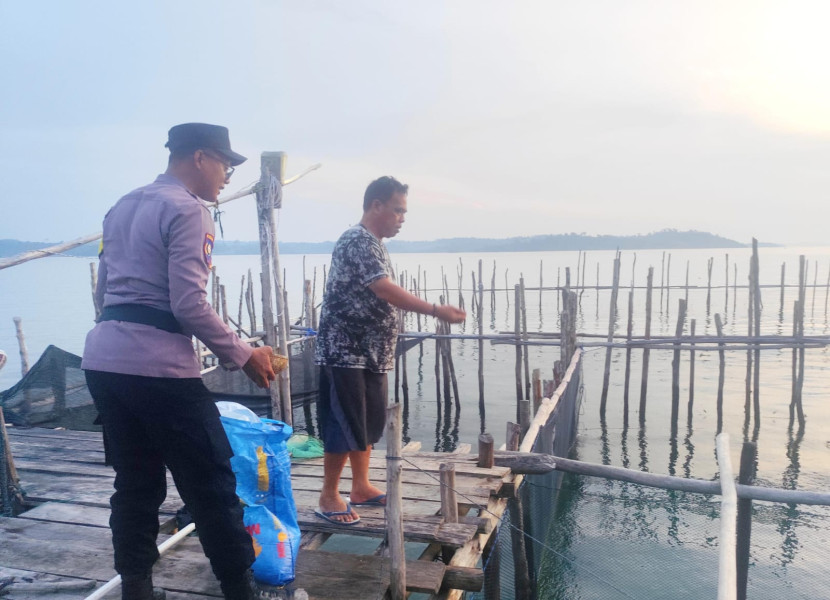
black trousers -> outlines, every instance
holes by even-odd
[[[252,541],[243,524],[242,508],[235,492],[236,481],[229,462],[232,451],[219,419],[219,413],[201,379],[154,378],[86,370],[86,380],[103,425],[107,462],[115,469],[114,493],[111,498],[111,525],[116,571],[124,577],[141,576],[152,572],[152,566],[157,559],[158,511],[166,496],[167,487],[165,466],[170,470],[180,495],[190,510],[205,553],[217,578],[222,582],[232,582],[240,579],[254,560]]]

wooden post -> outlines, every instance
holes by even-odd
[[[737,528],[736,551],[737,595],[737,600],[747,600],[747,586],[750,555],[751,528],[752,522],[752,499],[740,498],[737,502]],[[755,478],[755,467],[757,452],[756,444],[751,442],[744,442],[742,449],[739,474],[739,483],[743,485],[753,485]]]
[[[665,267],[666,253],[665,251],[662,252],[661,269],[660,294],[660,313],[662,313],[663,305],[663,300],[665,277]]]
[[[695,343],[695,339],[696,319],[691,319],[690,324],[690,344],[692,348],[690,352],[689,398],[687,412],[687,423],[691,426],[692,421],[694,398],[695,366],[695,355],[696,355],[694,347]]]
[[[729,256],[728,252],[725,256],[725,301],[724,310],[725,314],[728,310],[729,290]]]
[[[645,416],[647,396],[648,370],[650,348],[646,345],[643,350],[643,359],[641,385],[641,390],[639,408],[639,421],[641,425],[645,423]],[[645,340],[649,340],[651,333],[652,292],[653,280],[653,267],[649,267],[647,279],[646,313],[645,330]]]
[[[784,309],[785,285],[785,279],[786,261],[781,264],[780,296],[780,309],[779,311],[780,315],[783,315]]]
[[[677,433],[677,424],[679,413],[679,400],[680,348],[681,344],[680,339],[682,336],[686,313],[686,304],[685,300],[680,299],[676,328],[672,366],[672,394],[671,417],[671,434],[673,438]]]
[[[477,466],[483,468],[492,468],[494,463],[494,441],[492,435],[488,433],[479,434],[478,443],[478,459]]]
[[[29,364],[28,353],[25,341],[25,338],[22,327],[22,321],[20,317],[14,317],[13,320],[14,321],[19,348],[19,352],[21,363],[21,376],[25,376],[29,370]]]
[[[484,364],[483,355],[484,351],[483,328],[484,324],[483,311],[483,284],[482,259],[478,260],[478,304],[479,308],[477,316],[478,330],[479,337],[478,344],[478,368],[479,406],[479,411],[483,424],[485,412],[484,389]]]
[[[442,463],[439,468],[440,481],[441,513],[444,523],[458,523],[458,505],[455,487],[455,463]]]
[[[672,253],[668,253],[667,259],[666,270],[666,313],[668,318],[670,311],[670,293],[671,289],[670,276],[671,254]]]
[[[505,449],[509,451],[518,451],[521,439],[521,425],[507,421],[506,428],[506,440]]]
[[[519,407],[519,422],[521,426],[523,436],[528,431],[532,419],[531,416],[531,404],[529,399],[521,399]]]
[[[747,356],[745,386],[745,408],[744,427],[747,428],[749,423],[751,411],[752,381],[752,364],[753,356],[752,347],[749,343],[747,346]],[[754,304],[755,287],[753,279],[754,275],[754,254],[750,261],[748,284],[747,326],[748,330],[747,337],[751,338],[753,334]]]
[[[539,311],[541,316],[542,312],[543,296],[543,262],[540,258],[539,284]]]
[[[270,230],[270,222],[273,218],[273,200],[268,191],[270,187],[270,174],[263,161],[260,187],[257,191],[256,198],[259,232],[261,274],[260,272],[262,311],[265,343],[273,347],[278,345],[273,309],[274,301],[272,294],[271,262],[272,258]],[[283,415],[279,384],[275,381],[269,384],[269,394],[271,402],[271,418],[283,421]]]
[[[815,261],[814,266],[814,279],[812,292],[811,311],[811,319],[814,318],[815,305],[816,291],[817,285],[818,265],[818,261]]]
[[[824,311],[825,319],[827,318],[828,310],[828,299],[830,299],[830,269],[828,272],[828,276],[825,293],[825,304]]]
[[[229,318],[227,305],[226,292],[226,287],[223,283],[220,287],[221,311],[223,322],[227,325],[229,322]]]
[[[707,291],[706,310],[708,315],[710,310],[711,296],[711,286],[712,270],[714,262],[714,257],[709,257],[707,264]]]
[[[761,331],[761,296],[759,258],[757,240],[753,237],[752,242],[753,251],[752,262],[752,267],[754,271],[753,280],[755,289],[753,294],[754,330],[754,335],[756,339],[760,337]],[[760,428],[760,361],[761,353],[760,344],[756,344],[754,351],[753,397],[754,419],[755,429]]]
[[[401,404],[392,404],[387,407],[386,433],[387,453],[387,502],[385,510],[385,515],[387,523],[387,537],[391,563],[390,582],[390,595],[393,600],[404,600],[406,596],[406,558],[404,550],[403,517],[401,479],[402,468],[401,459]]]
[[[685,283],[685,293],[684,298],[688,304],[689,282],[689,272],[690,262],[691,261],[687,260],[686,268]]]
[[[725,371],[725,353],[723,349],[724,345],[723,341],[718,341],[719,351],[719,370],[717,394],[717,433],[722,432],[723,420],[723,403],[724,393]],[[716,313],[714,318],[716,326],[716,331],[718,338],[723,338],[723,328],[720,314]]]
[[[514,330],[515,342],[515,385],[516,383],[517,420],[520,421],[520,406],[523,399],[523,392],[521,376],[522,376],[522,360],[523,354],[522,350],[520,330],[521,326],[521,312],[520,314],[521,292],[519,284],[514,286],[515,308]]]
[[[533,370],[532,379],[532,399],[533,397],[532,415],[535,415],[538,410],[542,400],[542,389],[541,372],[538,368]]]
[[[261,179],[256,198],[262,196],[267,219],[268,248],[270,252],[270,264],[272,271],[277,312],[274,318],[275,338],[279,354],[289,356],[287,343],[289,335],[287,308],[284,291],[280,275],[279,249],[274,211],[281,208],[282,195],[281,191],[286,155],[282,152],[263,152],[261,156]],[[281,420],[291,425],[293,420],[292,416],[290,390],[290,367],[277,374],[282,415]]]
[[[623,398],[624,408],[623,421],[624,427],[628,427],[629,403],[630,375],[631,375],[631,343],[633,331],[633,289],[629,290],[628,301],[627,337],[626,356],[624,382],[624,393]]]
[[[245,275],[242,275],[241,280],[239,301],[238,310],[237,331],[237,335],[242,335],[242,329],[243,305],[245,290]],[[250,335],[253,336],[253,331],[252,329]]]
[[[524,278],[520,277],[521,322],[522,330],[522,341],[527,342],[528,338],[526,302],[526,298]],[[524,399],[529,400],[531,397],[531,386],[529,362],[529,346],[525,343],[522,348],[523,352],[524,380],[525,386]]]
[[[604,419],[606,410],[607,398],[610,381],[610,372],[612,349],[610,345],[613,341],[616,318],[617,300],[620,272],[620,253],[618,251],[614,260],[612,291],[609,309],[609,316],[608,335],[607,340],[609,345],[606,349],[605,364],[603,378],[603,384],[600,403],[600,418]]]

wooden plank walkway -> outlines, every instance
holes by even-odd
[[[113,577],[111,539],[108,523],[113,472],[105,465],[101,433],[11,427],[7,429],[21,485],[32,508],[15,518],[0,518],[0,590],[9,599],[42,598],[44,586],[52,591],[50,599],[82,598]],[[506,504],[504,495],[512,493],[512,475],[507,467],[477,468],[475,456],[464,452],[450,454],[409,451],[403,457],[404,536],[407,542],[422,544],[419,559],[407,562],[407,589],[437,598],[459,597],[453,587],[475,587],[484,580],[477,563]],[[322,480],[322,459],[309,459],[292,463],[292,485],[303,537],[297,563],[295,588],[305,590],[311,599],[363,600],[386,597],[389,585],[390,562],[384,556],[385,517],[383,508],[360,507],[361,523],[346,529],[327,523],[314,515]],[[161,558],[154,570],[155,584],[166,589],[171,600],[193,600],[222,596],[197,538],[190,537]],[[455,463],[460,523],[444,523],[440,515],[439,467],[446,462]],[[175,511],[183,504],[168,476],[168,494],[160,513],[161,532],[159,544],[175,530]],[[379,453],[370,460],[370,476],[383,487],[386,474],[385,457]],[[368,555],[330,551],[352,545],[346,536],[359,536],[376,539],[359,544]],[[351,472],[346,468],[340,488],[345,498],[348,494]],[[448,566],[435,560],[442,555],[451,559]],[[479,506],[487,506],[491,513],[477,514]],[[106,597],[119,598],[118,589]]]

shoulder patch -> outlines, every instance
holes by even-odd
[[[214,234],[206,233],[203,245],[203,251],[205,262],[210,269],[212,266],[212,254],[214,243]]]

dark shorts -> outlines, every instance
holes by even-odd
[[[346,368],[321,366],[320,379],[318,402],[318,414],[325,453],[343,453],[353,451],[363,451],[381,439],[385,426],[385,415],[388,398],[387,375],[358,368]]]

